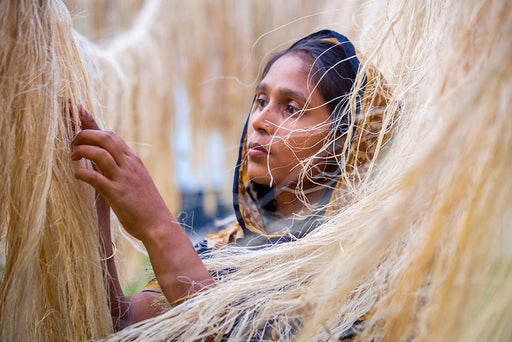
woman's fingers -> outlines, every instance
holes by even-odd
[[[101,171],[108,179],[114,179],[118,175],[119,171],[118,165],[113,158],[111,154],[104,149],[97,146],[89,145],[80,145],[75,147],[75,151],[71,154],[71,159],[76,161],[84,158],[89,160],[93,162],[97,171]]]
[[[78,150],[84,154],[80,155],[76,152],[72,158],[74,160],[79,160],[79,156],[93,161],[98,168],[110,178],[113,174],[115,164],[111,163],[112,160],[119,165],[123,163],[125,151],[130,149],[121,138],[112,132],[102,131],[92,115],[79,103],[77,107],[82,130],[74,139],[72,144],[76,146],[97,146],[103,148],[101,150],[90,148],[75,148],[75,152]],[[97,133],[90,133],[94,131]]]
[[[72,144],[76,146],[85,145],[99,146],[108,152],[114,159],[118,165],[122,165],[124,160],[124,154],[129,151],[131,151],[122,139],[112,132],[101,130],[99,126],[90,113],[86,111],[84,107],[80,104],[77,105],[81,125],[83,130],[74,138]]]
[[[78,133],[72,143],[75,146],[88,145],[100,147],[108,152],[119,166],[122,166],[126,164],[126,154],[130,154],[131,151],[124,141],[114,133],[109,131],[93,130],[88,129]]]
[[[84,107],[80,104],[77,105],[78,109],[79,116],[82,126],[83,129],[100,130],[99,126],[96,122],[91,114],[86,111]]]
[[[79,180],[83,181],[89,184],[97,191],[107,197],[109,197],[111,190],[110,192],[111,181],[97,171],[85,168],[79,168],[75,170],[75,178]]]

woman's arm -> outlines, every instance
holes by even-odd
[[[215,285],[214,281],[204,266],[187,236],[168,209],[140,158],[131,150],[121,138],[111,132],[101,131],[90,114],[80,107],[79,114],[83,129],[72,142],[75,150],[71,156],[72,160],[89,159],[95,164],[96,171],[79,167],[75,173],[75,177],[91,185],[102,195],[106,203],[99,203],[98,212],[99,216],[101,243],[106,258],[113,252],[110,242],[110,222],[106,222],[109,204],[122,224],[129,233],[142,241],[148,252],[156,277],[165,296],[171,302]],[[113,258],[106,260],[108,272],[112,314],[121,327],[158,314],[151,305],[155,295],[149,292],[143,292],[127,297],[123,296]],[[107,205],[107,209],[101,207]]]
[[[96,206],[100,236],[100,248],[102,261],[106,272],[104,276],[107,281],[111,314],[113,326],[116,331],[120,330],[129,325],[157,315],[160,313],[152,303],[155,301],[157,294],[148,292],[142,292],[129,296],[125,297],[120,283],[114,257],[115,253],[112,243],[110,225],[110,208],[108,204],[101,195],[97,192]]]
[[[111,242],[110,217],[110,207],[104,199],[99,193],[96,193],[96,208],[98,219],[99,232],[100,252],[101,257],[104,264],[103,270],[107,272],[104,277],[107,281],[111,314],[113,324],[116,331],[122,329],[126,324],[128,320],[127,314],[128,312],[126,302],[119,280],[114,257],[114,250]]]

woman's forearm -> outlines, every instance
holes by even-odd
[[[105,282],[108,288],[110,310],[115,331],[121,329],[128,324],[129,320],[128,313],[129,308],[125,298],[121,287],[115,262],[115,252],[111,237],[110,218],[110,207],[101,196],[97,193],[96,207],[98,218],[100,249],[101,258],[103,265],[103,269]]]
[[[190,240],[176,220],[173,217],[168,223],[148,230],[146,234],[141,239],[145,246],[148,252],[155,275],[162,290],[168,301],[172,303],[177,302],[186,297],[193,294],[215,286],[215,282],[205,267],[195,250]]]
[[[198,256],[189,239],[176,220],[171,216],[166,225],[152,229],[147,229],[143,241],[150,257],[154,272],[161,288],[169,303],[178,302],[189,295],[202,291],[215,285],[214,281]],[[110,208],[103,198],[99,197],[96,203],[100,236],[100,248],[102,261],[104,265],[104,277],[108,287],[109,301],[113,326],[116,331],[122,329],[127,326],[159,314],[158,308],[152,305],[158,295],[148,292],[142,292],[125,297],[119,280],[114,256],[115,252],[111,239],[110,220]]]

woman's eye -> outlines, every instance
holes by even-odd
[[[266,106],[266,101],[263,99],[260,98],[256,99],[256,104],[258,108],[262,108]]]
[[[286,106],[285,110],[287,114],[292,115],[293,115],[299,112],[301,110],[291,105],[287,105],[289,106]]]

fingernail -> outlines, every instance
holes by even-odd
[[[78,111],[80,116],[83,117],[85,116],[85,110],[81,104],[78,104],[77,107],[78,107]]]

